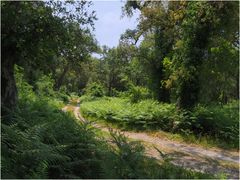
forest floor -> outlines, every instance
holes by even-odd
[[[164,136],[163,138],[154,136],[150,134],[143,132],[124,131],[116,128],[111,128],[114,130],[119,131],[124,135],[130,139],[140,141],[142,142],[146,149],[146,155],[153,157],[157,159],[162,160],[160,154],[157,149],[161,150],[171,162],[173,164],[184,168],[207,173],[216,174],[221,174],[223,173],[227,175],[227,178],[234,179],[239,179],[239,151],[235,151],[225,150],[218,148],[208,148],[197,145],[180,142],[168,139]],[[80,114],[80,104],[72,105],[68,104],[61,110],[65,111],[69,111],[73,113],[76,119],[84,123],[89,122]],[[97,128],[106,133],[109,133],[109,128],[105,125],[94,122],[93,127]]]

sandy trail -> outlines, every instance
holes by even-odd
[[[190,144],[182,143],[174,141],[151,136],[146,133],[142,132],[137,132],[121,131],[124,135],[131,139],[141,141],[145,145],[146,149],[146,155],[159,159],[161,159],[159,152],[155,149],[157,148],[166,153],[172,159],[171,163],[185,168],[192,169],[197,171],[215,174],[219,173],[223,173],[227,174],[228,178],[233,179],[239,179],[239,152],[225,150],[217,148],[207,148],[196,146]],[[63,108],[63,111],[67,111],[69,109],[73,112],[75,117],[80,121],[84,123],[89,122],[80,114],[80,108],[79,104],[76,106],[68,105]],[[108,128],[101,125],[95,123],[93,126],[105,132],[109,132]]]

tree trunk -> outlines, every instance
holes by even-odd
[[[67,65],[64,69],[62,73],[58,79],[55,86],[56,90],[60,90],[59,89],[61,86],[63,82],[65,76],[69,69],[69,65]]]
[[[2,25],[1,29],[2,33],[1,42],[2,46],[1,49],[2,53],[1,66],[1,105],[2,115],[9,113],[9,109],[11,111],[16,107],[17,101],[17,89],[15,80],[14,75],[14,66],[18,60],[19,56],[18,52],[18,48],[16,47],[17,43],[17,40],[13,41],[11,37],[16,35],[17,31],[14,26],[17,24],[16,19],[16,17],[13,21],[9,22],[7,20],[3,21],[2,20]],[[20,3],[22,2],[8,2],[7,7],[7,8],[3,8],[1,14],[5,15],[5,13],[7,13],[8,9],[14,9],[15,13],[19,13],[18,12],[20,8]]]
[[[15,80],[14,75],[14,63],[15,65],[14,57],[8,58],[7,58],[3,56],[3,60],[1,66],[1,103],[3,108],[8,108],[9,110],[13,110],[16,105],[17,101],[17,89]],[[5,109],[1,112],[4,114],[5,113]]]
[[[111,79],[108,84],[108,95],[111,96],[112,94],[112,86]]]
[[[157,27],[155,31],[155,63],[154,63],[152,68],[154,88],[153,91],[157,100],[161,102],[169,102],[170,100],[170,94],[168,89],[166,89],[162,82],[164,80],[165,74],[164,76],[164,71],[163,60],[170,51],[171,49],[171,45],[173,44],[169,43],[163,42],[165,37],[164,36],[165,30],[160,27]]]
[[[178,92],[179,97],[177,103],[179,108],[182,109],[191,109],[195,106],[199,99],[200,84],[199,79],[199,74],[201,66],[203,62],[204,54],[204,50],[206,47],[208,43],[209,35],[210,34],[212,29],[209,27],[211,27],[210,23],[206,23],[202,28],[199,28],[193,31],[195,35],[187,44],[188,47],[183,50],[182,52],[182,56],[184,57],[183,61],[184,68],[189,70],[188,71],[188,78],[182,78],[181,81]],[[194,69],[196,70],[191,70],[190,68]],[[201,39],[201,41],[198,40]]]
[[[238,75],[239,76],[235,76],[237,77],[236,80],[236,89],[235,98],[238,99],[239,99],[239,92],[240,94],[239,89],[239,80],[240,76]],[[239,73],[238,72],[238,74],[239,74]]]
[[[180,88],[179,96],[177,104],[180,109],[191,109],[198,101],[198,96],[200,88],[199,82],[198,78],[199,79],[198,75],[194,74],[191,74],[192,78],[193,79],[183,80],[183,81]]]

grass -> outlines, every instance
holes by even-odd
[[[161,130],[157,131],[147,130],[146,132],[150,135],[155,137],[164,138],[175,141],[180,142],[184,142],[190,144],[198,145],[209,148],[218,147],[225,149],[236,151],[239,149],[235,148],[228,143],[219,139],[215,139],[210,136],[202,136],[198,137],[192,134],[186,135],[178,133],[173,133],[162,131]]]
[[[81,111],[85,116],[107,121],[108,123],[115,124],[121,128],[131,130],[150,131],[157,132],[160,130],[164,131],[168,137],[186,142],[197,143],[209,147],[215,146],[227,149],[238,149],[239,145],[238,141],[239,137],[238,120],[238,102],[234,102],[223,106],[210,106],[206,107],[202,106],[197,106],[192,112],[181,111],[177,110],[174,104],[161,104],[151,100],[144,100],[137,103],[131,103],[128,99],[103,97],[96,100],[86,101],[81,104]]]
[[[148,135],[174,141],[188,143],[205,147],[210,148],[218,147],[229,150],[238,151],[238,149],[234,148],[227,143],[227,142],[219,140],[220,139],[212,139],[214,138],[208,136],[196,137],[196,136],[192,134],[190,135],[186,135],[178,133],[172,133],[160,130],[154,130],[148,129],[144,130],[134,129],[124,128],[115,123],[110,122],[106,122],[104,119],[100,119],[95,117],[85,116],[87,120],[91,121],[92,122],[96,122],[101,125],[116,129],[121,128],[119,129],[130,131],[140,132],[143,131],[147,133]],[[103,132],[107,138],[106,134],[108,133]]]

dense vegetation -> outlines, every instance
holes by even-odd
[[[161,104],[156,101],[150,100],[143,100],[137,103],[131,103],[130,99],[116,98],[111,98],[107,97],[95,100],[83,96],[83,103],[81,106],[82,113],[87,117],[93,117],[101,120],[105,120],[111,123],[116,124],[125,129],[148,130],[162,130],[173,133],[179,133],[185,136],[195,135],[198,139],[204,136],[209,137],[213,140],[225,142],[228,147],[233,147],[237,148],[239,143],[238,112],[238,103],[234,102],[221,106],[222,105],[214,106],[197,106],[191,111],[179,111],[174,104]],[[86,102],[86,100],[90,100],[90,102]]]
[[[16,67],[16,72],[17,86],[19,90],[19,101],[18,108],[10,114],[2,117],[2,166],[1,168],[2,178],[72,178],[162,178],[166,177],[177,178],[211,178],[212,176],[182,169],[172,165],[168,161],[164,161],[161,165],[155,160],[144,155],[144,147],[137,141],[128,142],[126,138],[119,133],[112,131],[110,139],[106,141],[105,139],[97,137],[96,129],[94,130],[90,125],[78,123],[71,114],[67,114],[61,111],[61,107],[63,107],[63,103],[58,93],[48,86],[49,82],[45,81],[37,90],[38,94],[34,93],[31,86],[24,80],[21,72]],[[45,95],[46,90],[53,92],[48,96]],[[42,78],[39,78],[38,84],[42,83]],[[111,145],[106,142],[110,141]]]
[[[111,132],[111,143],[99,135],[94,128],[89,125],[83,125],[76,121],[72,114],[62,112],[61,108],[73,97],[81,97],[81,111],[87,116],[105,120],[126,128],[142,130],[160,130],[187,135],[202,136],[208,136],[219,141],[228,142],[229,147],[239,148],[239,115],[238,111],[239,99],[239,9],[238,2],[228,1],[201,1],[197,2],[181,1],[169,1],[168,3],[159,1],[127,1],[122,8],[123,16],[131,17],[135,11],[139,11],[140,15],[136,29],[128,29],[121,36],[117,47],[110,48],[106,46],[100,47],[94,35],[94,24],[97,19],[96,12],[90,10],[91,1],[3,1],[1,5],[1,50],[2,54],[1,69],[1,115],[2,119],[1,136],[1,178],[211,178],[211,176],[182,169],[172,165],[167,161],[161,163],[144,155],[144,147],[138,142],[130,142],[123,135]],[[94,57],[92,53],[99,53],[99,58]]]
[[[94,82],[92,89],[86,88],[85,92],[86,96],[81,98],[82,103],[82,112],[86,115],[104,119],[110,122],[115,122],[122,126],[135,129],[159,129],[175,133],[192,134],[197,137],[209,137],[224,142],[230,147],[239,147],[239,129],[238,111],[239,99],[239,82],[238,78],[239,68],[238,58],[239,50],[239,31],[237,25],[238,15],[236,2],[168,2],[167,6],[159,2],[128,1],[123,8],[124,15],[131,16],[135,10],[140,10],[140,16],[137,28],[133,30],[128,29],[121,37],[118,47],[110,49],[103,47],[103,56],[96,68],[95,76],[90,76],[90,82]],[[101,89],[101,96],[122,97],[120,98],[99,98],[93,94]],[[84,102],[97,99],[97,101],[86,103]],[[144,38],[137,46],[140,37]]]

